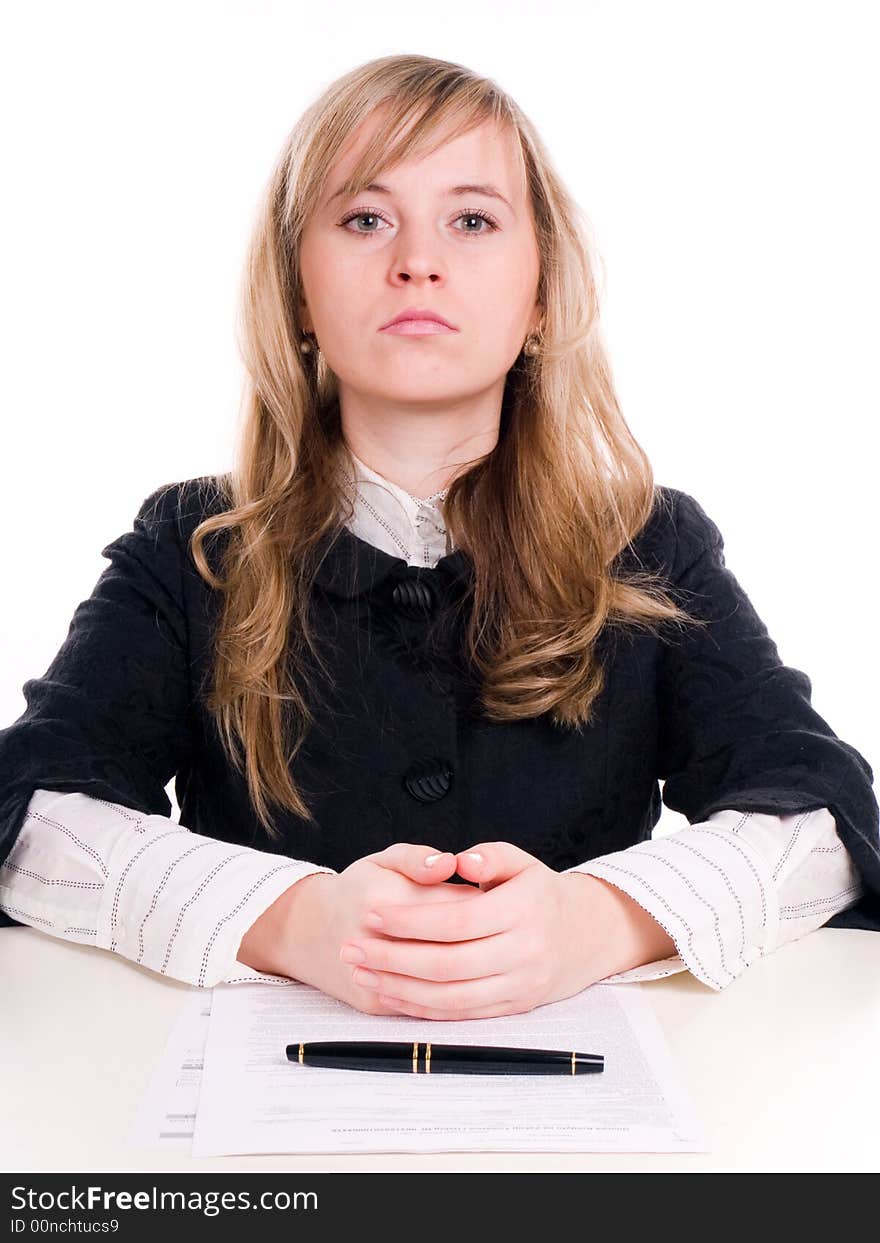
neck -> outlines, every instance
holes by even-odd
[[[483,400],[475,410],[473,398],[468,399],[467,408],[449,408],[447,402],[441,415],[413,407],[403,410],[387,403],[365,404],[360,394],[353,407],[351,399],[344,405],[340,402],[343,437],[351,452],[373,471],[419,499],[427,498],[447,488],[452,481],[478,460],[491,452],[498,440],[500,406],[495,404]]]

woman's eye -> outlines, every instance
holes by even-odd
[[[490,215],[479,210],[463,211],[455,219],[456,221],[464,219],[480,223],[479,227],[456,230],[467,234],[480,235],[498,230],[498,226]],[[356,221],[385,221],[385,217],[376,211],[353,211],[340,223],[340,227],[345,227],[347,231],[362,235],[367,235],[384,230],[376,228],[360,229],[347,229],[350,223]]]
[[[341,223],[341,227],[346,227],[351,221],[358,220],[362,221],[367,220],[372,220],[377,221],[383,218],[372,212],[356,212],[346,217]],[[347,231],[359,233],[380,231],[375,229],[364,230],[356,229]]]
[[[469,233],[484,233],[496,231],[498,227],[494,221],[488,214],[481,211],[468,211],[460,214],[456,219],[467,219],[481,222],[487,226],[486,228],[459,230]]]

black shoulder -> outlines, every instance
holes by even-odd
[[[118,564],[137,561],[156,572],[179,573],[182,555],[185,561],[192,561],[189,544],[193,531],[206,516],[230,508],[222,489],[222,476],[202,476],[165,484],[154,490],[141,502],[130,528],[101,549],[102,556]]]
[[[676,542],[672,576],[675,581],[679,580],[706,551],[712,552],[713,560],[724,566],[724,541],[720,529],[697,500],[691,495],[676,489],[668,489],[674,496],[675,517],[674,521]]]
[[[184,544],[199,523],[209,516],[229,508],[230,503],[224,490],[222,476],[204,475],[162,485],[147,496],[141,504],[134,519],[135,530],[162,538],[172,534]]]
[[[723,551],[723,540],[720,530],[693,496],[669,485],[656,485],[653,509],[648,520],[632,542],[631,547],[639,563],[648,568],[659,570],[675,581],[707,548]]]

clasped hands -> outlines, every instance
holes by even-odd
[[[371,1013],[393,1013],[438,1020],[465,1020],[515,1014],[572,995],[617,970],[616,945],[624,896],[605,882],[579,872],[557,872],[510,842],[483,842],[457,854],[431,852],[429,847],[398,843],[361,861],[393,870],[426,889],[407,888],[414,901],[376,901],[362,914],[363,933],[345,934],[338,952],[341,963],[349,963],[356,1006]],[[455,872],[479,888],[446,883]]]

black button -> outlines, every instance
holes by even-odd
[[[392,600],[395,606],[407,614],[413,616],[420,616],[433,610],[436,602],[434,594],[427,582],[413,578],[406,578],[398,582],[395,586],[392,593]]]
[[[421,802],[433,802],[445,796],[451,787],[453,772],[452,766],[443,758],[427,758],[415,762],[403,775],[404,785],[410,795]]]

